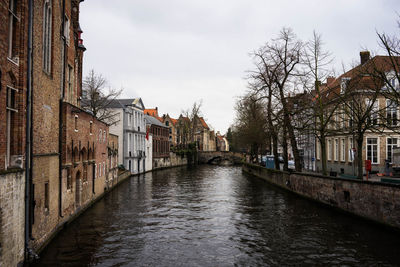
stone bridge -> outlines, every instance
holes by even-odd
[[[238,152],[224,151],[199,151],[198,154],[198,162],[201,164],[208,164],[223,165],[227,165],[242,164],[243,154]]]

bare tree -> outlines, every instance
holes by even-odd
[[[118,90],[110,87],[108,87],[108,83],[105,77],[97,73],[92,69],[87,76],[83,79],[83,97],[82,104],[83,108],[87,110],[93,114],[98,120],[113,124],[117,122],[117,113],[113,110],[108,108],[111,102],[120,96],[122,92],[122,89]]]
[[[313,96],[312,101],[305,103],[305,109],[311,109],[313,112],[313,121],[306,126],[310,133],[314,134],[320,145],[321,152],[322,174],[327,175],[326,137],[335,134],[329,126],[332,118],[337,110],[339,101],[331,101],[327,95],[332,91],[329,84],[331,80],[328,77],[334,73],[330,69],[333,59],[331,53],[323,49],[324,44],[321,35],[314,31],[312,39],[308,41],[304,47],[303,60],[303,75],[301,76],[303,87],[309,94]],[[323,86],[321,82],[326,80],[328,82]]]
[[[235,109],[236,110],[235,127],[236,133],[240,138],[241,146],[249,148],[252,160],[257,160],[259,154],[263,152],[268,139],[268,135],[267,130],[268,126],[265,115],[265,106],[262,100],[258,99],[252,95],[246,95],[238,99]]]

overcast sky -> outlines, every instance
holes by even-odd
[[[340,68],[342,62],[347,65],[359,59],[359,51],[366,47],[372,51],[378,51],[376,31],[399,34],[396,23],[397,17],[396,13],[400,12],[400,0],[282,0],[278,1],[264,0],[87,0],[81,3],[80,23],[86,48],[84,60],[84,76],[91,69],[104,75],[113,87],[124,88],[122,98],[141,97],[146,108],[158,107],[160,115],[167,112],[173,117],[178,117],[181,111],[188,108],[196,101],[203,100],[202,112],[208,123],[223,134],[234,120],[234,99],[246,91],[245,72],[253,67],[249,53],[277,35],[282,27],[291,27],[300,39],[306,40],[311,37],[313,30],[321,33],[327,49],[334,53],[336,69]]]

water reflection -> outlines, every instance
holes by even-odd
[[[399,247],[400,243],[399,235],[363,221],[334,211],[276,188],[258,179],[242,174],[241,168],[204,166],[193,169],[180,168],[156,172],[132,178],[121,185],[85,213],[60,234],[43,253],[37,266],[235,266],[324,265],[395,266],[400,263]]]

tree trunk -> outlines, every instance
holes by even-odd
[[[357,175],[358,179],[362,180],[363,178],[363,164],[362,151],[363,139],[363,135],[361,134],[359,134],[357,138],[357,171],[358,171]]]
[[[283,154],[283,158],[284,162],[283,169],[284,171],[288,171],[288,152],[287,139],[287,131],[285,125],[283,125],[283,135],[282,140]]]
[[[320,145],[321,149],[321,153],[320,158],[321,156],[322,173],[323,175],[327,175],[327,163],[326,146],[326,141],[324,133],[321,133]]]
[[[273,139],[273,151],[274,159],[275,169],[280,170],[279,156],[278,153],[278,138],[276,134],[274,133],[272,137]]]

